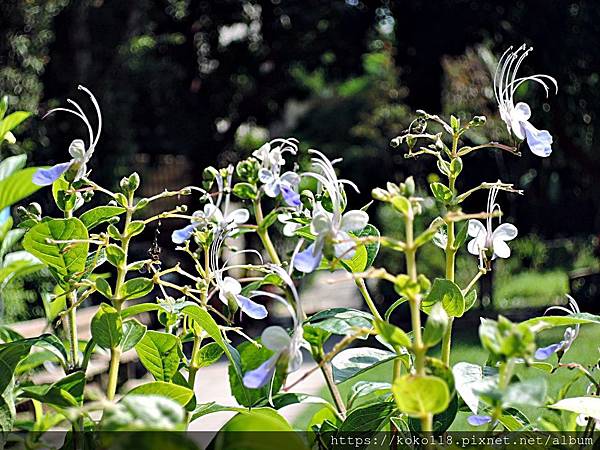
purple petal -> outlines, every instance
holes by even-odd
[[[176,244],[181,244],[189,239],[192,235],[196,227],[198,227],[200,223],[195,223],[187,226],[181,229],[173,231],[172,236],[172,242]]]
[[[45,186],[50,185],[59,178],[62,174],[66,172],[72,164],[72,160],[71,162],[61,163],[56,165],[48,169],[38,169],[31,179],[33,183],[39,186]]]
[[[0,225],[4,224],[10,217],[10,207],[7,207],[0,211]]]
[[[467,422],[472,426],[481,426],[491,422],[492,420],[491,416],[485,415],[472,415],[467,418]]]
[[[253,389],[261,388],[263,386],[268,383],[275,373],[276,365],[280,353],[276,353],[257,368],[246,372],[243,378],[243,383],[245,387]]]
[[[295,256],[294,261],[294,267],[298,270],[305,273],[309,273],[315,270],[319,265],[322,258],[322,254],[319,250],[315,256],[314,251],[314,244],[310,244],[304,251],[300,252]]]
[[[551,344],[549,346],[537,349],[535,353],[535,358],[540,360],[544,360],[547,359],[558,350],[561,346],[561,344]]]
[[[269,314],[264,306],[257,303],[248,298],[241,295],[236,295],[237,302],[243,312],[253,319],[262,319],[264,318]]]
[[[296,207],[301,205],[300,195],[296,192],[289,186],[285,183],[281,183],[280,188],[282,196],[286,203],[290,206]]]

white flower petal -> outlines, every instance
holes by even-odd
[[[69,149],[69,153],[73,158],[79,162],[84,162],[86,153],[84,141],[80,139],[76,139],[71,142]]]
[[[342,217],[341,224],[341,229],[344,231],[353,231],[362,230],[368,223],[369,218],[368,214],[364,211],[356,210],[346,212]]]
[[[467,245],[467,249],[469,253],[473,255],[478,256],[480,255],[480,251],[485,248],[485,237],[483,234],[483,238],[480,237],[472,239]]]
[[[327,233],[331,230],[332,226],[331,218],[325,214],[318,214],[313,217],[310,228],[313,234],[318,235]]]
[[[518,232],[517,227],[509,223],[502,223],[495,229],[492,235],[492,240],[495,244],[496,240],[509,241],[513,239],[517,236]]]
[[[290,184],[293,187],[297,186],[300,182],[300,176],[294,172],[289,171],[282,174],[280,178],[281,182],[286,182]]]
[[[509,247],[504,241],[500,240],[497,240],[493,241],[493,257],[506,258],[510,257],[511,251]]]
[[[539,130],[530,123],[524,121],[523,125],[525,136],[527,140],[527,143],[530,149],[536,156],[543,157],[548,157],[552,152],[551,146],[553,142],[553,139],[550,133],[546,130]]]
[[[275,178],[273,172],[270,170],[264,168],[259,170],[259,180],[263,183],[271,183],[274,179]]]
[[[472,237],[477,237],[482,234],[485,235],[486,233],[486,229],[484,225],[478,220],[474,219],[470,219],[472,220],[469,220],[468,229],[468,235]]]
[[[224,293],[236,295],[240,294],[242,289],[240,284],[238,281],[231,277],[225,277],[222,282],[220,288],[221,286],[221,291],[226,292]]]
[[[352,258],[354,256],[356,244],[348,234],[344,232],[338,232],[334,238],[339,242],[334,245],[334,253],[337,258],[348,259]]]
[[[283,328],[279,326],[270,326],[263,331],[261,337],[262,344],[267,348],[273,351],[280,351],[286,349],[290,345],[291,339],[287,332]]]
[[[246,209],[242,208],[234,210],[228,214],[227,218],[227,222],[231,222],[237,224],[241,224],[246,223],[249,219],[249,213]]]

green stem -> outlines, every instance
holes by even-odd
[[[335,383],[331,367],[328,363],[321,364],[321,369],[328,388],[332,396],[335,405],[341,417],[345,419],[346,413],[346,408],[341,395],[337,386]]]
[[[383,321],[382,317],[378,311],[367,289],[364,279],[360,278],[355,280],[355,282],[359,290],[371,312],[375,318],[379,321]]]
[[[124,259],[117,269],[117,277],[114,290],[113,305],[120,314],[122,308],[123,301],[120,297],[120,292],[125,280],[127,273],[127,261],[130,238],[132,237],[127,234],[127,230],[132,219],[133,213],[133,192],[128,199],[128,207],[126,213],[121,242],[121,247],[124,252]],[[107,387],[107,399],[113,400],[116,392],[120,362],[121,351],[121,347],[116,347],[111,350],[111,357],[109,369],[109,379]]]
[[[254,203],[255,216],[258,228],[257,229],[257,233],[269,255],[271,260],[274,264],[280,265],[281,263],[279,256],[270,238],[267,228],[262,226],[263,224],[264,218],[259,198]]]
[[[443,337],[442,342],[442,360],[448,367],[450,364],[451,345],[452,337],[452,328],[454,319],[453,317],[449,317],[448,325]]]
[[[78,334],[77,328],[76,309],[76,291],[72,291],[67,294],[68,306],[70,307],[69,312],[67,317],[68,323],[69,333],[71,361],[71,365],[74,370],[79,366],[79,357]]]
[[[107,397],[109,400],[113,400],[115,396],[117,387],[119,366],[120,362],[120,357],[122,352],[120,347],[118,346],[111,349],[111,355],[109,373],[109,378],[107,388]]]

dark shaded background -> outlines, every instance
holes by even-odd
[[[0,92],[11,95],[20,107],[41,113],[78,95],[75,87],[82,83],[95,93],[104,111],[105,127],[92,164],[95,176],[105,185],[116,185],[120,177],[138,169],[143,175],[147,193],[197,182],[204,166],[239,160],[269,136],[292,135],[301,139],[303,148],[310,146],[324,150],[330,157],[343,156],[343,175],[356,181],[363,194],[352,198],[358,206],[368,202],[372,188],[414,173],[422,186],[435,168],[431,161],[407,161],[388,144],[408,123],[415,108],[469,119],[474,113],[497,117],[489,74],[494,58],[510,45],[530,44],[536,48],[522,69],[524,73],[546,72],[559,80],[559,94],[546,99],[542,90],[532,86],[518,92],[532,107],[534,125],[549,129],[556,140],[551,158],[538,159],[524,147],[521,159],[494,151],[477,153],[468,163],[477,167],[461,175],[461,188],[500,178],[526,188],[526,197],[503,197],[508,219],[515,218],[523,239],[515,249],[518,258],[506,268],[505,276],[524,270],[557,270],[592,269],[598,264],[600,153],[598,149],[600,6],[595,0],[465,1],[364,1],[272,0],[268,1],[120,0],[41,1],[5,0],[0,3]],[[32,162],[46,164],[65,160],[69,141],[83,133],[79,123],[65,115],[31,120],[21,136],[28,136],[20,146],[4,147],[1,154],[29,152]],[[476,142],[485,138],[509,139],[496,117],[481,135],[470,136]],[[394,230],[384,211],[373,215],[384,230]],[[486,199],[483,194],[465,207],[480,210]]]

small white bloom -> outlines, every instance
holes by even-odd
[[[32,178],[33,183],[42,186],[50,185],[70,169],[75,173],[71,181],[78,181],[86,175],[87,171],[87,165],[93,154],[101,133],[102,127],[102,117],[99,105],[93,94],[86,88],[78,85],[78,89],[82,90],[89,96],[97,114],[98,127],[95,134],[89,120],[78,103],[70,99],[66,100],[76,109],[60,108],[56,108],[47,112],[44,118],[53,113],[58,111],[67,112],[76,116],[82,120],[88,129],[89,143],[87,150],[84,141],[80,139],[76,139],[72,141],[69,147],[69,153],[73,159],[64,163],[60,163],[47,169],[38,169]]]
[[[336,161],[330,161],[321,153],[315,150],[309,151],[318,156],[312,160],[314,166],[318,169],[320,173],[308,172],[303,175],[317,179],[319,183],[319,189],[327,192],[332,203],[332,212],[327,211],[320,203],[315,204],[310,229],[316,237],[314,242],[296,256],[293,263],[296,269],[303,272],[312,272],[318,267],[321,261],[325,245],[328,241],[333,242],[335,257],[346,259],[350,258],[354,255],[355,245],[348,232],[361,230],[368,224],[369,216],[365,211],[354,210],[343,213],[346,205],[346,199],[344,189],[344,184],[348,184],[358,191],[357,187],[351,181],[338,179],[333,165]]]
[[[492,227],[492,215],[496,210],[500,211],[500,206],[496,203],[496,199],[499,188],[494,185],[489,192],[486,212],[489,216],[486,220],[485,226],[478,220],[473,219],[469,221],[468,228],[468,235],[474,238],[468,243],[467,248],[470,253],[481,258],[481,264],[483,268],[483,258],[491,255],[492,260],[497,257],[502,258],[508,258],[511,253],[510,249],[506,242],[514,239],[518,233],[517,227],[509,223],[500,224],[494,231]]]
[[[553,77],[543,74],[537,74],[530,76],[517,78],[517,73],[523,61],[532,50],[523,45],[514,52],[511,46],[501,57],[494,75],[494,90],[496,99],[498,103],[501,117],[505,123],[509,132],[521,140],[526,140],[532,152],[537,156],[546,157],[552,153],[551,145],[554,140],[548,131],[535,128],[529,121],[531,117],[531,109],[525,102],[514,103],[514,94],[520,85],[529,81],[533,81],[543,86],[547,96],[550,89],[548,83],[552,84],[557,92],[558,88],[557,82]]]

